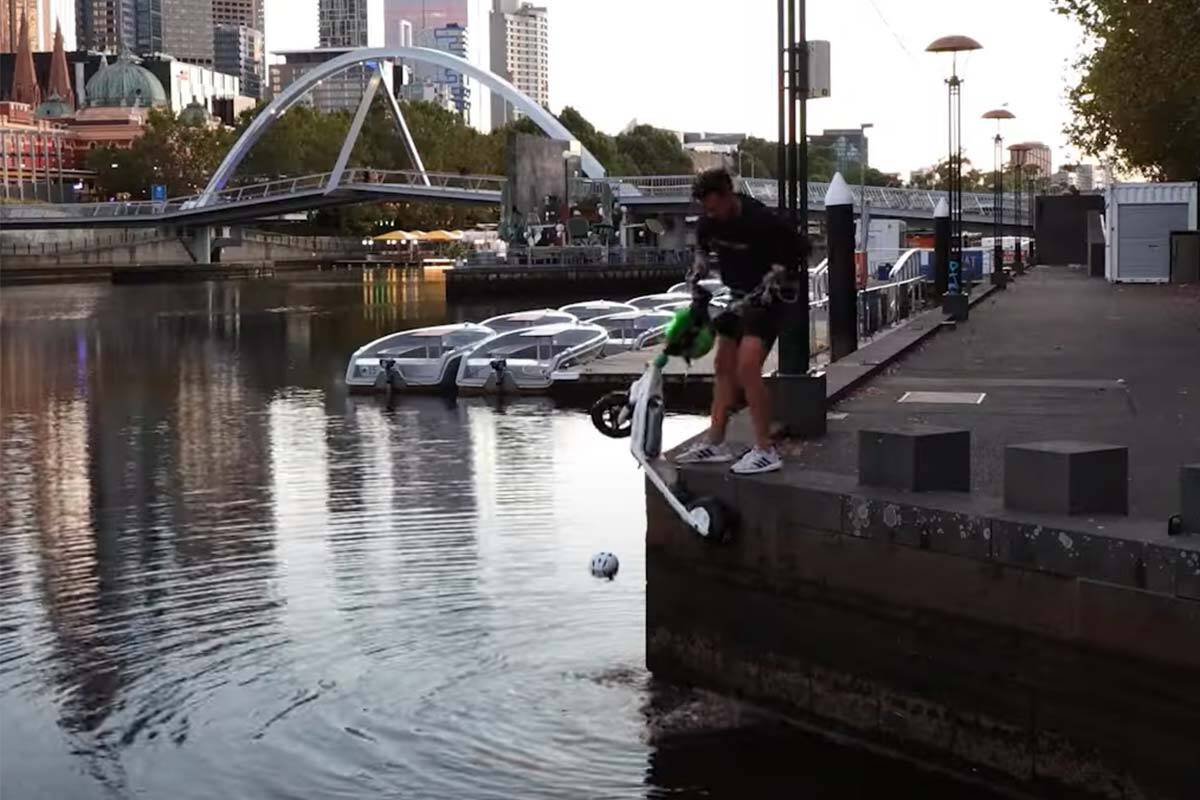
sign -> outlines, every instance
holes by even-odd
[[[166,186],[162,184],[156,184],[151,186],[151,199],[156,202],[165,202],[167,198]]]

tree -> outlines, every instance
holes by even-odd
[[[1079,83],[1068,91],[1068,99],[1075,119],[1064,128],[1071,141],[1086,153],[1098,157],[1114,156],[1119,167],[1137,170],[1159,180],[1194,180],[1200,171],[1200,4],[1195,0],[1054,0],[1055,10],[1079,23],[1095,46],[1076,61]]]
[[[90,152],[86,160],[87,167],[96,172],[96,189],[103,196],[127,195],[133,199],[147,199],[153,184],[166,185],[168,196],[177,197],[198,193],[203,189],[234,140],[232,131],[221,127],[182,124],[171,111],[156,109],[149,113],[143,135],[132,143],[128,150],[104,146]]]
[[[911,177],[909,185],[913,188],[940,190],[945,190],[949,187],[950,165],[946,158],[937,163],[933,169],[926,170]],[[963,157],[962,174],[962,191],[990,191],[993,183],[992,171],[981,172],[973,167],[969,158]]]
[[[637,125],[632,129],[617,136],[615,141],[618,153],[629,161],[631,166],[637,171],[627,174],[658,175],[688,174],[692,172],[692,163],[678,139],[673,133],[647,125]]]

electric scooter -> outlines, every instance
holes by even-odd
[[[595,427],[603,434],[612,438],[631,437],[630,451],[655,488],[681,520],[706,541],[716,544],[727,543],[733,539],[735,518],[734,512],[714,497],[688,498],[678,486],[670,486],[651,462],[662,453],[662,425],[665,412],[662,371],[672,356],[683,357],[689,361],[704,355],[712,348],[715,338],[708,311],[712,294],[693,282],[693,304],[678,312],[668,327],[665,346],[627,392],[610,392],[601,397],[591,408],[591,418]],[[749,303],[769,302],[778,289],[778,277],[773,273],[768,275],[756,290],[732,304],[728,310],[738,314]]]

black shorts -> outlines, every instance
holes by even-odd
[[[756,337],[763,341],[765,348],[769,351],[778,337],[783,323],[782,316],[784,309],[781,303],[776,302],[763,305],[751,304],[743,307],[740,312],[723,311],[713,319],[713,326],[718,335],[739,341],[745,336]]]

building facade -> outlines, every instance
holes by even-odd
[[[385,42],[388,46],[405,46],[407,41],[419,46],[445,50],[465,59],[471,64],[493,70],[489,29],[493,0],[384,0],[382,20]],[[407,94],[431,94],[437,97],[449,97],[456,111],[476,129],[487,133],[492,127],[491,115],[492,107],[491,92],[477,81],[463,78],[460,73],[421,63],[402,65],[408,80],[417,87]]]
[[[50,0],[0,0],[0,53],[16,53],[18,48],[22,19],[27,20],[29,43],[32,50],[47,50],[51,49],[54,26]]]
[[[262,99],[266,88],[264,35],[259,30],[239,24],[216,24],[214,28],[214,71],[236,76],[240,80],[242,94],[255,99]]]
[[[822,134],[809,137],[810,146],[817,148],[828,148],[833,154],[836,164],[836,169],[846,175],[852,166],[869,165],[869,140],[860,128],[852,129],[825,129]]]
[[[212,0],[212,11],[214,24],[221,25],[241,25],[261,32],[265,32],[265,25],[264,0]]]
[[[361,101],[364,90],[371,76],[371,67],[363,65],[349,69],[323,80],[307,94],[302,102],[320,111],[329,112],[356,109]],[[354,48],[318,48],[306,50],[276,51],[275,55],[282,57],[284,62],[270,65],[270,94],[272,98],[280,94],[304,75],[331,60],[348,52]],[[387,91],[393,91],[394,61],[386,60],[381,63]]]
[[[181,61],[211,68],[214,64],[214,16],[212,0],[144,0],[149,4],[157,3],[161,5],[162,25],[162,46],[159,50],[143,49],[139,51],[145,54],[161,52]]]
[[[117,53],[123,48],[137,50],[137,0],[76,0],[76,37],[77,49]]]
[[[510,0],[495,0],[491,21],[491,69],[543,107],[549,107],[549,65],[547,12],[545,8]],[[493,96],[491,119],[494,125],[502,125],[514,120],[521,115],[501,97]]]

